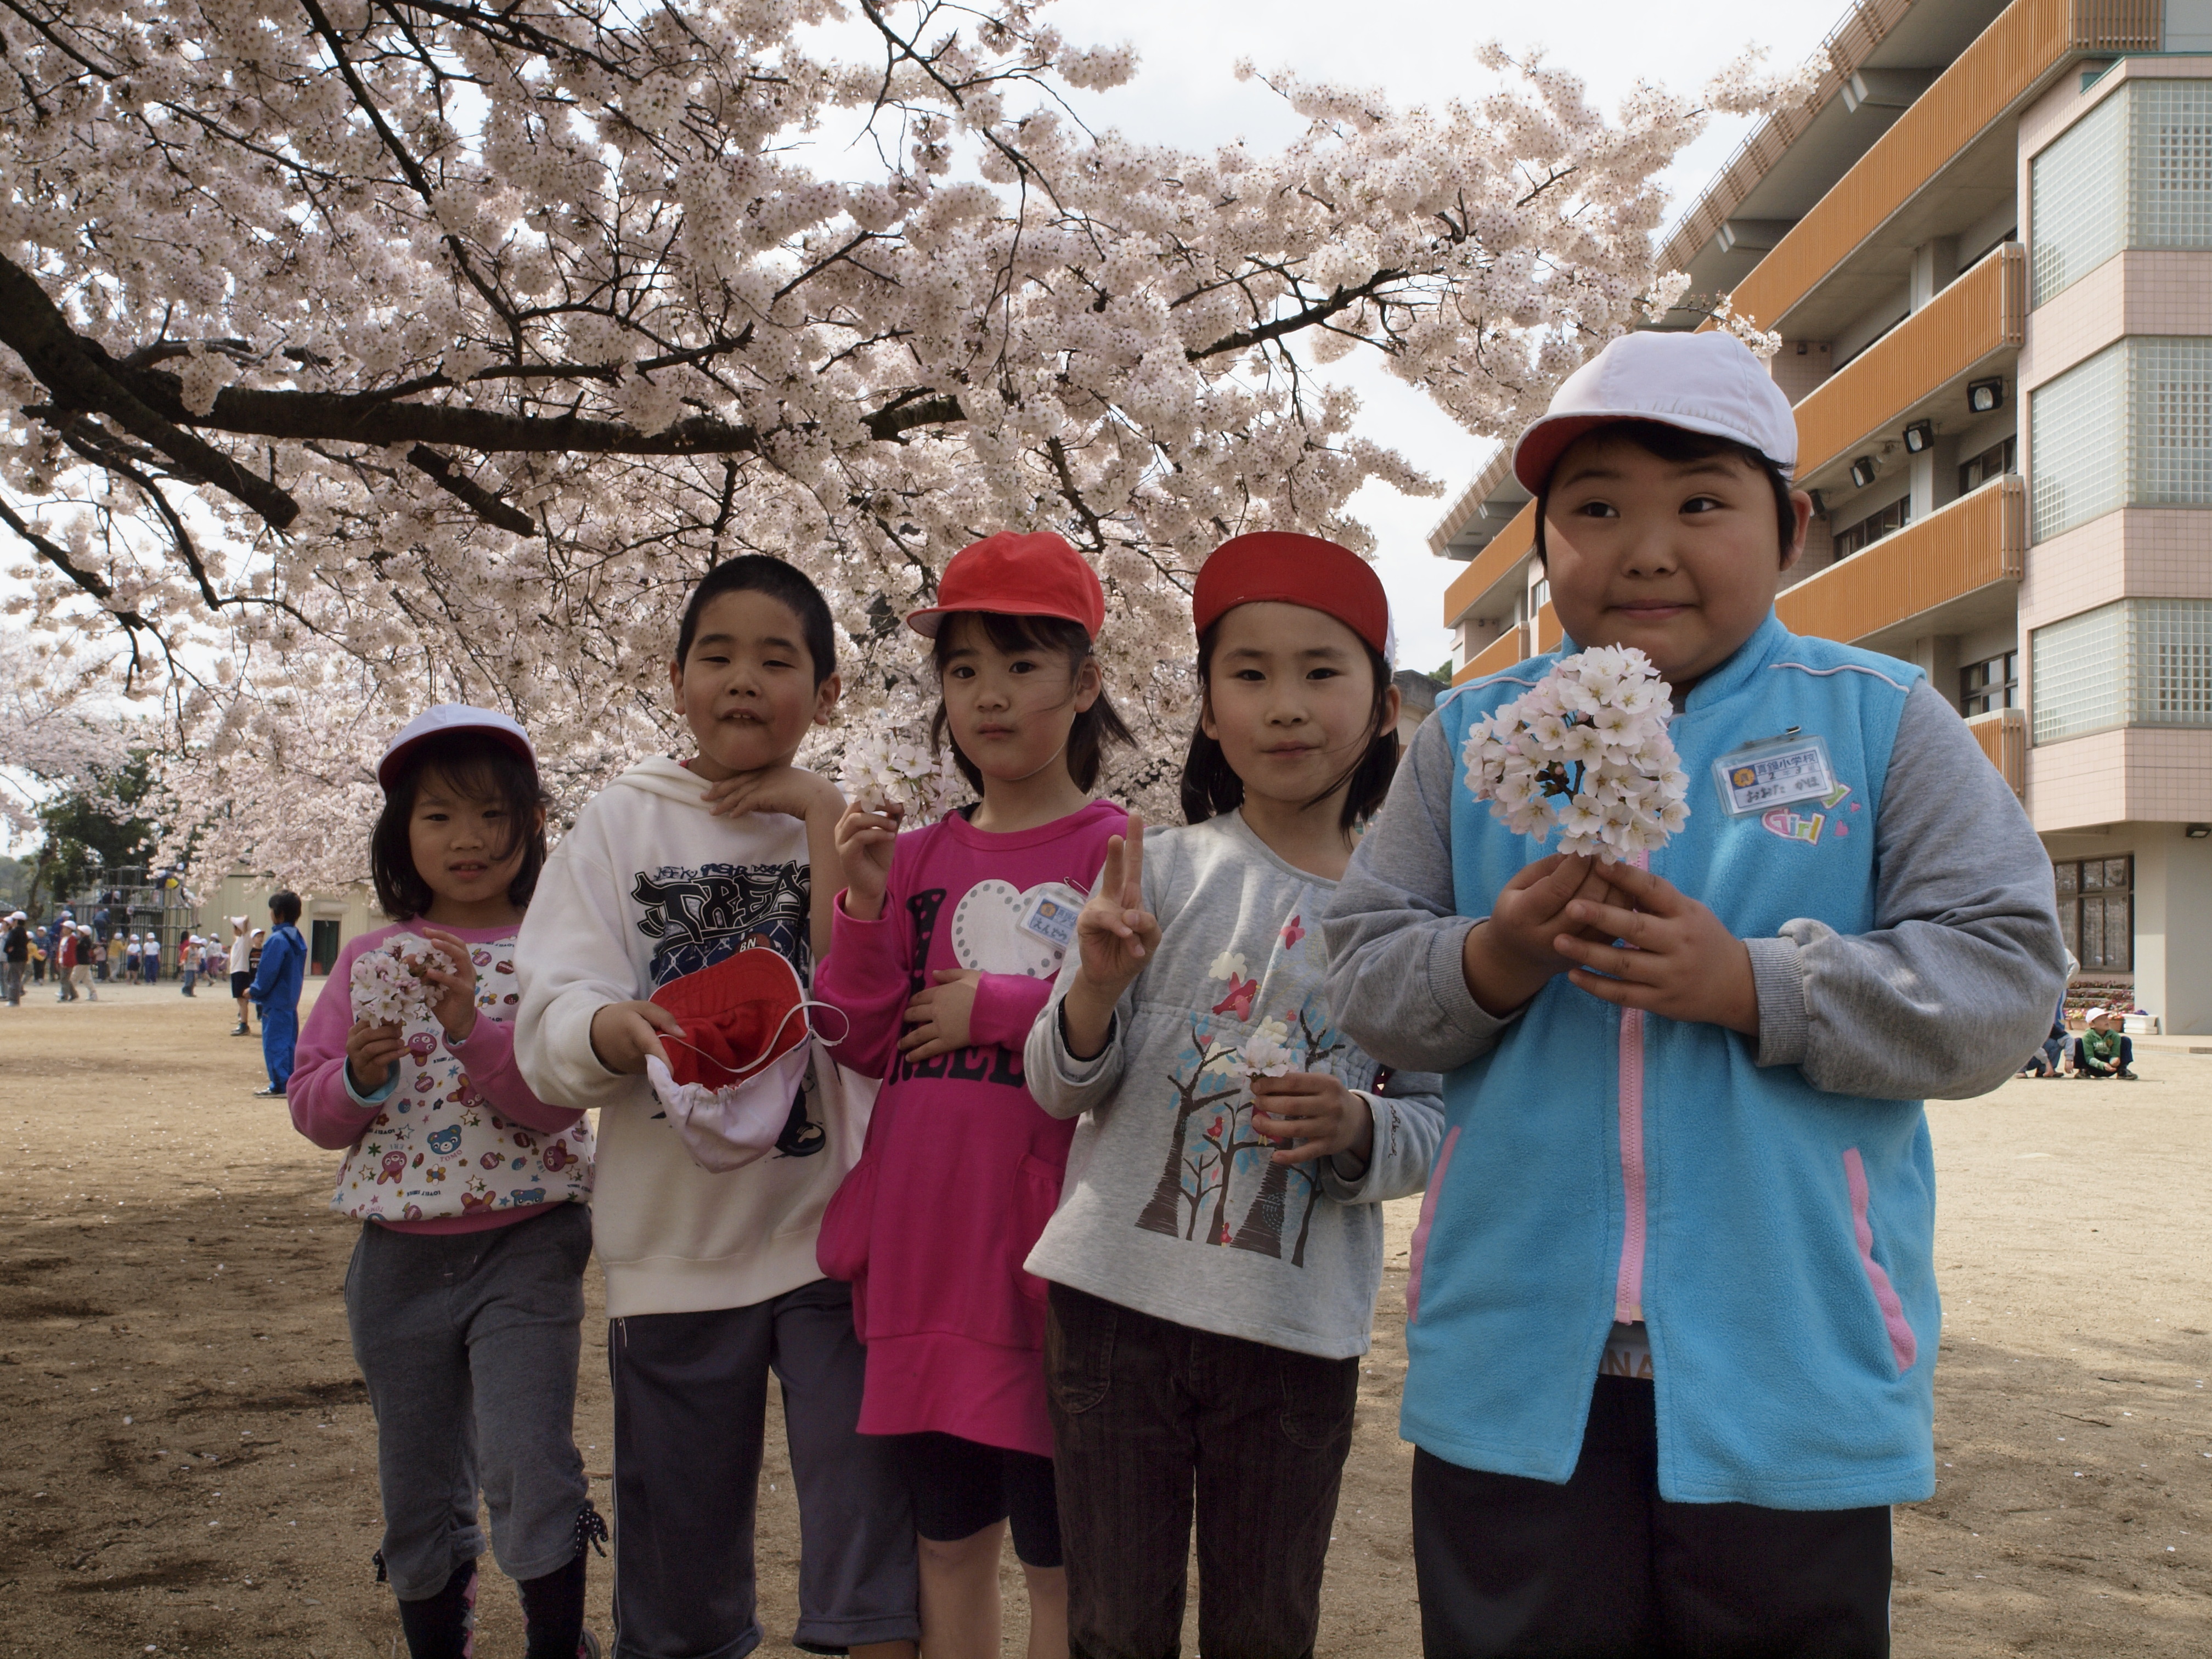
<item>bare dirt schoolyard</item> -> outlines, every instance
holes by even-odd
[[[372,1422],[347,1343],[338,1289],[356,1228],[324,1207],[334,1159],[294,1135],[281,1103],[248,1098],[260,1078],[258,1042],[229,1036],[227,998],[182,999],[169,987],[106,990],[98,1006],[56,1006],[51,988],[29,988],[21,1010],[0,1010],[0,1656],[246,1654],[277,1659],[391,1659],[398,1622],[368,1565],[379,1534]],[[2212,1057],[2154,1053],[2138,1085],[2016,1081],[1984,1099],[1932,1109],[1942,1205],[1939,1243],[1948,1310],[1938,1383],[1939,1493],[1898,1516],[1895,1621],[1899,1655],[2203,1656],[2212,1638]],[[1321,1653],[1410,1656],[1419,1648],[1405,1499],[1410,1452],[1395,1439],[1407,1206],[1401,1206],[1330,1568]],[[798,1540],[780,1433],[772,1431],[760,1529],[766,1652],[790,1651]],[[611,1436],[596,1273],[577,1427],[603,1508]],[[493,1574],[483,1598],[477,1654],[507,1659],[522,1650],[515,1599]],[[593,1577],[593,1621],[606,1630],[605,1569]]]

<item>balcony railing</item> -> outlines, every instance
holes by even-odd
[[[1799,442],[1798,477],[1809,477],[1897,423],[1914,404],[2002,349],[2022,344],[2027,307],[2026,250],[2009,242],[1994,252],[1802,400],[1796,409]]]
[[[1989,125],[2004,115],[2056,65],[2076,52],[2154,52],[2160,48],[2163,10],[2160,0],[2014,0],[1734,290],[1733,307],[1771,329]]]
[[[1533,550],[1534,532],[1534,506],[1533,500],[1509,521],[1448,586],[1443,609],[1447,626],[1455,626],[1484,595],[1515,568]]]
[[[1552,650],[1559,644],[1565,634],[1552,605],[1547,602],[1539,609],[1533,623],[1515,623],[1453,676],[1453,684],[1456,685],[1497,672],[1531,656]]]
[[[1881,632],[1934,607],[2003,580],[2018,580],[2023,573],[2027,544],[2024,487],[2020,477],[2007,475],[1784,591],[1775,602],[1778,617],[1796,633],[1852,642]]]
[[[2025,797],[2027,752],[2029,746],[2029,727],[2026,710],[2008,708],[1969,719],[1966,724],[1983,750],[2016,795]]]

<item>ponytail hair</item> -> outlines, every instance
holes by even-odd
[[[1373,681],[1370,742],[1358,761],[1314,796],[1316,802],[1349,782],[1339,826],[1347,833],[1378,810],[1388,793],[1401,752],[1396,730],[1382,723],[1393,676],[1386,658],[1363,640]],[[1236,810],[1244,802],[1244,782],[1231,768],[1218,741],[1205,733],[1203,711],[1193,732],[1182,775],[1180,793],[1187,823],[1195,824]],[[1220,627],[1218,618],[1200,635],[1197,666],[1202,710],[1210,708],[1210,673]]]

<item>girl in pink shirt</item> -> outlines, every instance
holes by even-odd
[[[1030,1594],[1030,1659],[1066,1655],[1066,1601],[1042,1366],[1046,1287],[1021,1265],[1055,1209],[1074,1125],[1040,1109],[1023,1079],[1022,1051],[1030,1025],[1048,999],[1078,910],[1127,814],[1090,797],[1104,738],[1131,739],[1104,693],[1091,646],[1103,617],[1103,592],[1089,566],[1057,535],[1002,533],[965,549],[945,566],[935,605],[907,618],[933,645],[943,690],[932,739],[951,738],[957,763],[981,801],[925,829],[898,836],[899,811],[848,810],[838,827],[847,880],[816,991],[851,1022],[839,1059],[883,1082],[863,1156],[830,1205],[817,1245],[823,1272],[853,1282],[856,1324],[868,1355],[860,1431],[898,1437],[920,1534],[922,1649],[934,1659],[978,1659],[1000,1653],[997,1561],[1008,1519]]]
[[[401,920],[343,946],[304,1028],[286,1097],[295,1127],[318,1146],[344,1152],[331,1207],[363,1222],[343,1291],[353,1344],[376,1417],[384,1534],[375,1564],[395,1592],[410,1659],[464,1659],[469,1650],[483,1536],[475,1521],[479,1482],[489,1504],[493,1551],[524,1601],[528,1659],[570,1659],[583,1649],[586,1545],[605,1536],[572,1435],[586,1267],[590,1253],[591,1129],[581,1111],[549,1106],[533,1095],[514,1065],[515,938],[546,855],[543,799],[532,750],[520,725],[493,711],[441,704],[395,737],[378,769],[386,803],[372,836],[370,862],[381,908]],[[427,942],[436,954],[420,976],[430,992],[430,1018],[377,1024],[353,1015],[350,981],[355,962],[401,933]]]

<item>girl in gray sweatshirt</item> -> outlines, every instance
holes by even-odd
[[[1194,1509],[1202,1585],[1200,1650],[1290,1659],[1313,1648],[1323,1565],[1382,1265],[1382,1201],[1419,1190],[1442,1133],[1439,1078],[1388,1071],[1340,1032],[1322,988],[1328,963],[1319,928],[1364,818],[1381,803],[1396,761],[1398,699],[1386,659],[1388,605],[1374,572],[1346,549],[1315,538],[1269,532],[1237,538],[1201,569],[1194,599],[1204,703],[1182,781],[1188,826],[1115,836],[1051,998],[1030,1032],[1024,1064],[1030,1092],[1048,1114],[1079,1118],[1060,1205],[1026,1265],[1048,1284],[1048,1389],[1067,1569],[1071,1645],[1076,1651],[1173,1652],[1180,1638]]]

